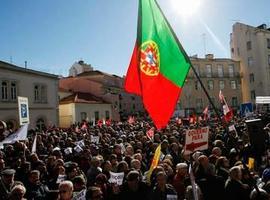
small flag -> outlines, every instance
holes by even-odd
[[[79,126],[77,125],[75,129],[75,132],[78,133],[80,132]]]
[[[102,120],[98,120],[97,125],[100,127],[102,127],[103,121]]]
[[[109,126],[111,125],[111,120],[109,119],[106,120],[106,125]]]
[[[152,140],[153,140],[154,136],[154,128],[152,128],[148,130],[146,134],[149,139]]]
[[[233,113],[232,109],[230,109],[223,94],[221,90],[220,89],[219,95],[219,99],[222,105],[224,117],[225,121],[228,122],[233,118]]]
[[[147,174],[147,183],[151,184],[151,175],[153,171],[157,166],[160,160],[161,152],[161,145],[159,144],[155,151],[154,157],[153,157],[151,165],[149,170]]]
[[[250,157],[248,159],[248,166],[249,170],[254,170],[254,165],[255,159]]]
[[[36,153],[36,147],[37,139],[37,135],[35,135],[35,136],[32,147],[32,151],[30,152],[35,153]]]
[[[135,123],[135,119],[134,116],[129,116],[128,121],[129,124],[131,124]]]
[[[87,130],[88,129],[87,122],[84,122],[81,128],[83,130]]]
[[[207,121],[209,118],[209,106],[206,106],[203,112],[203,117],[204,121]]]

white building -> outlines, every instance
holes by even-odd
[[[27,97],[29,105],[30,127],[31,128],[54,125],[58,125],[58,77],[55,75],[29,69],[19,67],[12,64],[1,61],[0,62],[0,120],[5,121],[9,128],[15,128],[19,127],[19,123],[18,106],[17,100],[18,96]]]

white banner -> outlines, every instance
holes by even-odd
[[[22,97],[18,96],[18,101],[19,117],[19,121],[20,125],[28,124],[30,122],[29,119],[29,114],[28,99],[27,97]]]
[[[185,152],[186,154],[191,153],[198,150],[204,150],[208,148],[208,143],[209,127],[203,127],[203,128],[187,130],[186,132],[185,145]]]
[[[83,190],[76,194],[74,191],[74,198],[73,196],[72,200],[85,200],[86,198],[85,199],[86,193],[86,189],[83,189]]]
[[[115,183],[120,186],[121,185],[122,185],[124,177],[124,172],[118,173],[110,172],[110,177],[109,182],[111,183]]]
[[[36,151],[36,144],[37,136],[36,134],[32,145],[32,151],[30,152],[35,153]]]
[[[1,142],[0,143],[0,148],[3,148],[3,145],[6,144],[12,144],[16,142],[17,141],[21,140],[25,140],[27,137],[28,128],[28,124],[25,124],[25,125],[21,127],[18,131],[10,135]]]

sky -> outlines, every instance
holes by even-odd
[[[66,76],[71,65],[78,60],[83,60],[94,67],[94,69],[122,76],[126,74],[136,37],[138,5],[138,0],[23,0],[0,0],[0,60],[24,67],[24,62],[27,61],[28,68],[45,72]],[[175,32],[178,38],[188,55],[192,56],[196,54],[201,57],[208,53],[213,53],[215,57],[224,58],[230,58],[229,36],[234,23],[239,22],[255,26],[265,23],[270,27],[270,0],[157,0],[160,6]],[[193,2],[190,6],[187,2]]]

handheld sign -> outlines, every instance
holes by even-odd
[[[109,182],[111,183],[115,183],[120,186],[121,185],[122,185],[124,177],[124,172],[118,173],[110,172],[110,177]]]
[[[204,150],[208,148],[208,141],[209,131],[209,127],[203,127],[203,128],[187,130],[186,132],[185,145],[185,153],[188,154],[198,150]]]
[[[29,114],[28,99],[27,97],[22,97],[18,96],[18,101],[19,117],[20,125],[23,126],[21,125],[28,124],[29,122]]]

